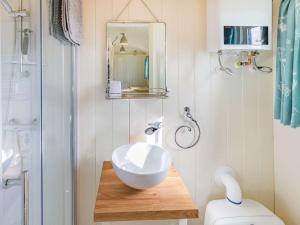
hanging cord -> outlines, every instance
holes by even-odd
[[[159,19],[158,18],[151,9],[145,1],[146,0],[140,0],[141,2],[149,12],[155,20],[157,22],[159,22]],[[120,12],[115,19],[115,21],[118,21],[120,17],[124,12],[130,5],[133,1],[134,0],[128,0],[127,4],[124,7]]]
[[[198,131],[198,135],[196,140],[195,141],[195,142],[188,146],[182,146],[182,145],[178,143],[177,139],[177,135],[180,130],[186,128],[189,132],[193,132],[191,131],[194,130],[195,133],[195,129],[193,129],[191,127],[187,125],[183,125],[177,128],[177,130],[175,132],[175,141],[176,145],[180,147],[180,148],[185,150],[188,149],[192,148],[197,145],[200,139],[201,135],[201,129],[197,121],[197,120],[194,119],[190,112],[190,108],[189,107],[185,107],[184,110],[186,113],[186,117],[190,119],[191,121],[195,123],[196,126]]]
[[[219,70],[225,72],[227,74],[232,76],[233,75],[233,71],[228,67],[226,67],[223,65],[221,57],[223,54],[222,50],[220,50],[219,49],[218,54]]]
[[[254,52],[251,52],[252,57],[253,55],[253,65],[254,69],[260,71],[264,73],[272,73],[273,71],[274,70],[270,67],[266,66],[258,66],[257,63],[256,59],[259,54],[259,52],[257,51],[253,51]]]

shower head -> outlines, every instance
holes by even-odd
[[[0,0],[0,3],[3,7],[8,13],[12,13],[13,11],[12,7],[11,6],[7,1],[8,0]]]

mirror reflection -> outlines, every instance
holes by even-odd
[[[107,92],[109,98],[115,98],[133,96],[166,96],[166,27],[164,23],[107,23],[107,30],[108,72],[108,88]]]

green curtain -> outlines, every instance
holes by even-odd
[[[280,120],[282,124],[289,125],[294,128],[300,127],[300,88],[299,84],[300,80],[300,0],[282,0],[280,8],[279,18],[277,52],[276,78],[275,103],[275,119]]]

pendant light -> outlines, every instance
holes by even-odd
[[[120,45],[125,46],[123,45],[128,45],[128,41],[126,37],[125,33],[121,33],[122,36],[120,40]]]
[[[123,54],[127,51],[126,50],[124,46],[122,45],[120,48],[120,53]]]

